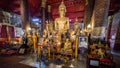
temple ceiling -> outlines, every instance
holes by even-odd
[[[64,0],[65,4],[67,8],[67,11],[66,16],[69,17],[73,22],[77,16],[80,22],[81,21],[82,21],[84,17],[84,13],[86,4],[86,0]],[[20,14],[20,0],[0,0],[0,8],[4,10],[9,12],[13,12],[19,14]],[[40,14],[41,7],[40,9],[41,5],[41,0],[28,0],[29,2],[29,10],[32,17],[41,17],[41,12]],[[52,14],[53,19],[59,16],[58,12],[58,8],[62,0],[47,0],[47,5],[51,5],[52,11],[51,10]],[[120,5],[120,0],[111,0],[110,5],[109,11],[109,15],[113,14],[118,11],[119,11],[120,7],[119,3]]]

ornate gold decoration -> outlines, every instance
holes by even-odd
[[[46,6],[46,4],[47,0],[42,0],[42,2],[41,7],[45,8]]]
[[[48,12],[51,12],[51,7],[52,6],[48,5]]]
[[[86,5],[88,5],[88,0],[86,0],[85,6]]]
[[[79,57],[78,56],[78,43],[79,41],[77,37],[76,38],[75,43],[76,41],[75,53],[75,58]]]
[[[72,47],[71,49],[72,45],[69,39],[66,39],[66,40],[63,51],[68,53],[72,53]]]
[[[74,30],[76,30],[80,27],[79,26],[78,18],[76,17],[74,25]]]
[[[59,11],[64,10],[66,13],[66,7],[63,0],[62,1],[59,7]]]
[[[35,31],[32,32],[33,36],[32,34],[33,43],[34,51],[35,51],[37,44],[37,38],[35,32]]]

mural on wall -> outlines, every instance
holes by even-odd
[[[21,27],[22,25],[22,23],[21,16],[17,14],[11,13],[10,12],[11,16],[10,19],[11,23],[9,24],[14,25],[18,27]]]
[[[14,25],[18,27],[22,27],[22,23],[21,16],[17,14],[13,13],[0,10],[0,23],[9,23],[10,25]]]
[[[15,28],[15,37],[19,37],[23,36],[24,32],[22,28],[16,27]]]
[[[2,25],[1,30],[1,38],[7,38],[7,27],[6,29],[7,25]]]

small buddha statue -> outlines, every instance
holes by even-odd
[[[49,23],[49,24],[48,28],[49,26],[49,31],[52,32],[53,32],[53,23]]]
[[[37,42],[39,42],[41,35],[40,37],[40,33],[38,29],[36,31]]]
[[[77,17],[74,24],[74,30],[76,35],[78,36],[80,33],[80,29],[78,19]]]
[[[99,55],[102,59],[105,52],[103,49],[99,48],[98,51],[98,57]]]
[[[10,13],[6,12],[3,12],[3,13],[5,17],[5,22],[2,23],[10,23],[9,17],[10,19]]]
[[[75,41],[76,37],[75,32],[76,31],[72,30],[71,29],[70,36],[71,41]]]
[[[65,17],[66,10],[66,6],[65,6],[63,1],[62,1],[59,7],[59,11],[60,17],[55,19],[55,30],[56,30],[61,33],[64,33],[62,32],[67,31],[68,28],[69,30],[69,18],[67,17]]]
[[[79,24],[77,16],[74,23],[74,30],[77,30],[79,28]]]
[[[65,42],[63,51],[69,53],[73,52],[72,51],[72,44],[69,39],[66,39],[66,42]]]
[[[43,37],[46,38],[47,36],[47,30],[45,28],[43,31]]]
[[[30,32],[31,31],[27,31],[26,29],[25,34],[26,32],[26,36],[28,40],[28,41],[27,45],[31,46],[33,44],[32,39]]]

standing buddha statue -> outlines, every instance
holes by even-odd
[[[74,26],[74,30],[75,30],[79,29],[79,25],[78,18],[76,18],[75,21]]]
[[[79,35],[80,31],[79,22],[78,23],[78,18],[76,18],[75,21],[74,26],[74,30],[76,35]]]
[[[66,10],[66,6],[65,6],[63,1],[62,1],[59,7],[59,11],[60,17],[55,19],[55,30],[56,30],[61,33],[64,33],[62,32],[67,31],[68,28],[69,30],[69,18],[67,17],[65,17]]]

